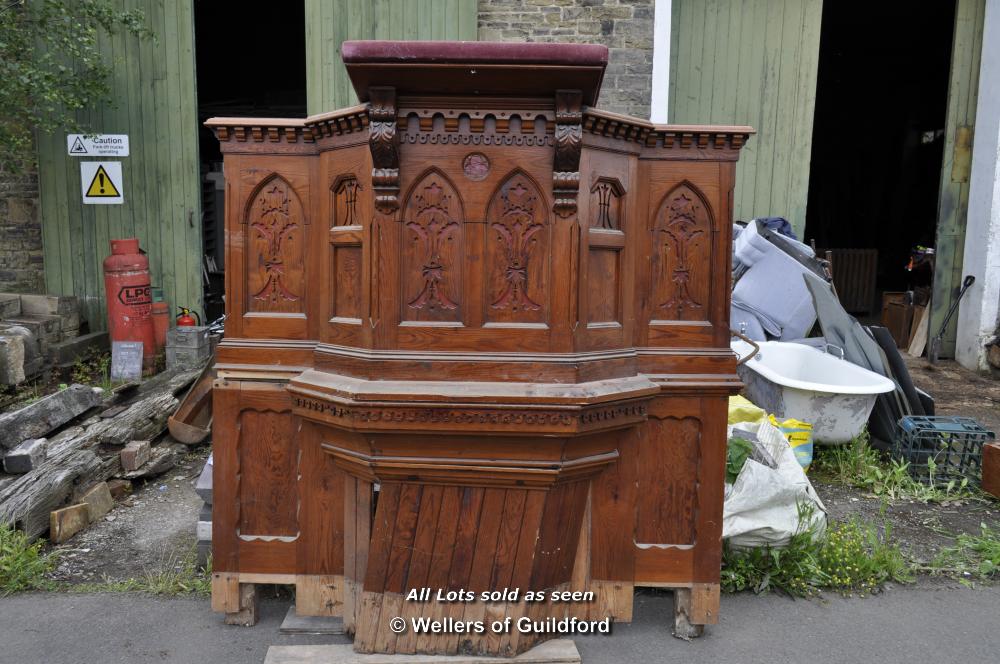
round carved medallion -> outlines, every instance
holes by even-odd
[[[478,152],[474,152],[467,155],[463,161],[463,170],[466,177],[474,181],[480,181],[486,178],[490,169],[490,163],[488,159],[484,154]]]

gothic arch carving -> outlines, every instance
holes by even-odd
[[[706,319],[710,288],[710,272],[713,219],[710,206],[701,191],[691,182],[684,180],[672,188],[663,198],[656,214],[653,227],[653,268],[654,317],[675,320],[702,320]]]
[[[360,212],[358,198],[363,188],[355,174],[347,173],[337,177],[330,187],[332,221],[331,226],[360,226],[362,222]]]
[[[402,320],[461,321],[461,308],[463,281],[464,207],[457,188],[441,171],[433,167],[420,176],[408,193],[403,211],[401,254],[403,302]]]
[[[539,187],[525,172],[515,168],[502,182],[492,195],[487,209],[486,258],[487,273],[486,318],[491,321],[543,323],[547,315],[549,268],[551,248],[551,228],[546,201]]]
[[[305,228],[308,223],[301,201],[288,181],[273,172],[260,182],[249,197],[244,216],[247,234],[245,281],[246,312],[283,312],[304,313],[305,280],[304,275]]]

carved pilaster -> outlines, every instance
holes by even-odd
[[[396,129],[396,93],[393,87],[372,87],[369,91],[370,95],[369,118],[369,144],[373,163],[372,180],[375,197],[375,206],[381,213],[390,214],[399,208],[399,154],[398,145],[399,141]]]
[[[580,177],[579,167],[582,145],[582,93],[578,90],[558,90],[555,97],[556,122],[555,127],[555,151],[553,173],[554,212],[562,218],[576,214]]]

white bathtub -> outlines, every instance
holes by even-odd
[[[737,370],[746,387],[744,391],[749,400],[779,418],[795,418],[813,425],[814,440],[819,443],[838,444],[848,442],[862,431],[879,394],[891,391],[895,388],[894,382],[885,377],[815,348],[801,344],[781,342],[759,342],[760,351]],[[741,359],[754,350],[749,344],[735,339],[731,346]]]

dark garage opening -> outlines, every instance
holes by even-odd
[[[916,290],[918,301],[931,283],[930,266],[918,264],[912,272],[906,269],[915,245],[934,247],[943,150],[955,5],[954,1],[919,4],[898,1],[865,3],[863,13],[854,2],[824,2],[805,238],[823,249],[832,249],[835,276],[841,296],[846,308],[869,318],[878,318],[883,292]],[[869,250],[860,252],[840,252],[844,249]]]
[[[258,0],[230,3],[207,0],[195,0],[196,69],[199,123],[205,268],[205,318],[210,321],[224,313],[224,194],[222,172],[222,157],[217,139],[201,123],[213,116],[284,117],[306,117],[305,15],[303,2],[283,3],[277,13],[275,3]]]

